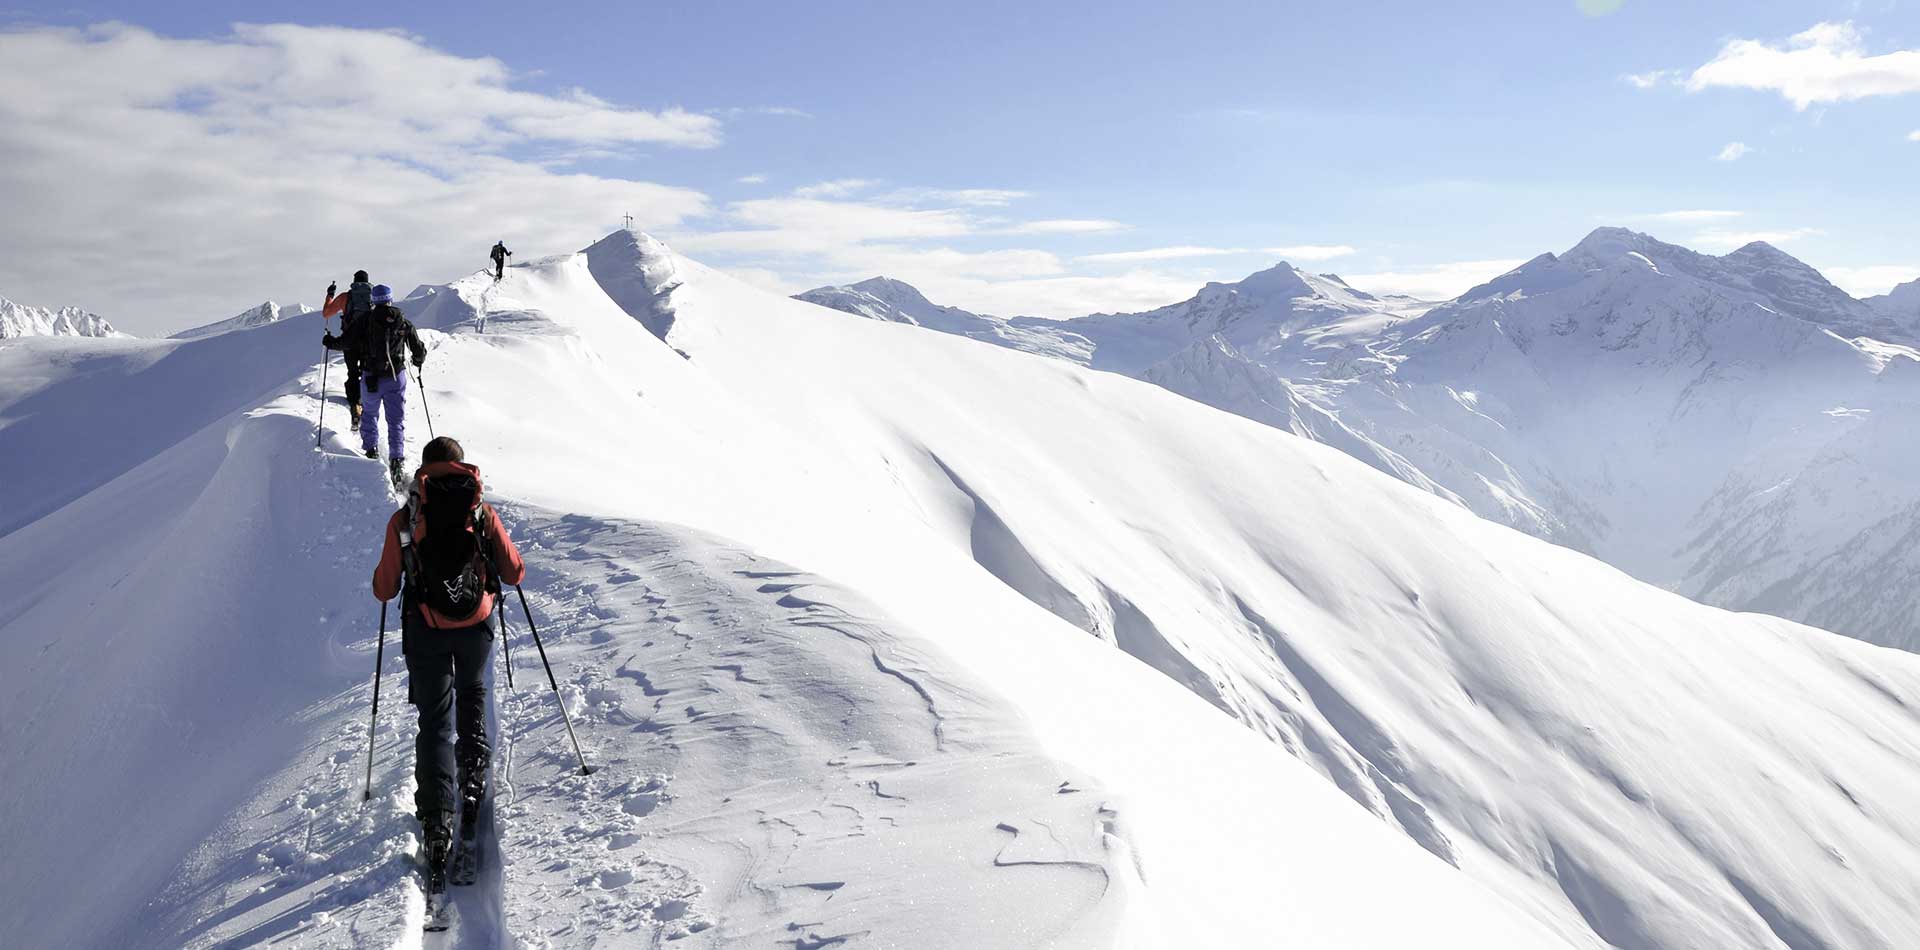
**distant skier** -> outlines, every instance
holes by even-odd
[[[473,825],[487,790],[491,748],[486,729],[486,669],[495,638],[492,615],[502,585],[520,584],[525,574],[523,561],[496,512],[483,501],[479,468],[465,463],[462,446],[451,437],[439,437],[426,444],[405,505],[390,517],[372,588],[382,602],[401,594],[402,648],[409,676],[408,700],[417,707],[419,728],[416,744],[416,814],[421,823],[428,862],[429,893],[438,893],[445,883],[457,796],[463,806],[462,847],[473,841]]]
[[[350,318],[342,336],[327,335],[322,339],[325,346],[355,355],[364,377],[363,387],[372,404],[360,419],[360,435],[367,458],[379,458],[377,450],[379,420],[383,403],[386,412],[390,472],[397,485],[403,477],[406,368],[409,358],[416,369],[424,363],[426,350],[415,328],[392,302],[391,290],[384,284],[368,289],[372,310],[356,319]]]
[[[507,249],[503,240],[496,243],[490,251],[490,256],[495,266],[495,281],[503,278],[505,259],[512,256],[512,252]]]

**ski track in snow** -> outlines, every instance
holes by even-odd
[[[891,946],[941,916],[951,941],[918,946],[979,946],[1011,936],[981,902],[1018,910],[1030,927],[1034,947],[1092,926],[1108,890],[1104,837],[1115,833],[1111,810],[1085,778],[1040,757],[1009,752],[1003,737],[970,733],[1010,728],[885,630],[885,622],[834,605],[859,600],[804,573],[663,527],[551,515],[495,500],[529,563],[529,601],[594,774],[581,776],[524,615],[510,591],[502,604],[516,687],[508,689],[501,651],[494,652],[489,708],[495,747],[494,799],[478,831],[483,867],[474,886],[449,888],[450,930],[426,934],[413,794],[413,734],[397,611],[388,617],[371,801],[362,802],[371,679],[306,711],[325,726],[200,855],[223,862],[188,861],[199,888],[169,895],[177,938],[146,945],[455,948],[702,945]],[[304,553],[338,572],[368,620],[346,619],[337,646],[371,667],[378,612],[360,580],[373,557],[367,543],[397,501],[376,463],[356,456],[352,434],[333,433],[306,475],[326,482],[328,528]],[[897,873],[939,866],[971,885],[955,898],[916,902],[898,895]],[[1005,810],[972,826],[936,786],[961,782],[1002,789]],[[962,734],[950,745],[946,705],[961,709]]]

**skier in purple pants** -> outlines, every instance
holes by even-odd
[[[392,302],[391,288],[380,284],[371,289],[372,311],[353,323],[342,336],[325,335],[323,345],[357,354],[363,375],[364,410],[360,424],[363,447],[368,458],[377,458],[378,424],[383,408],[388,422],[388,462],[396,482],[403,477],[406,365],[410,361],[417,370],[424,363],[426,349],[413,325]]]

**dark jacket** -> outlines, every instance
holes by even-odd
[[[497,263],[501,262],[506,256],[511,256],[511,252],[506,249],[503,243],[496,243],[490,251],[491,258]]]
[[[426,349],[415,328],[399,309],[389,304],[381,304],[361,318],[349,321],[340,337],[327,337],[329,347],[357,356],[362,372],[370,379],[402,378],[409,358],[417,366],[424,362]]]

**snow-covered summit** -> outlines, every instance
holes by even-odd
[[[282,306],[271,299],[229,318],[172,334],[173,339],[196,339],[238,330],[254,328],[274,323],[286,318],[314,313],[313,309],[302,304]]]
[[[1624,228],[1604,227],[1596,229],[1562,255],[1545,254],[1462,295],[1456,303],[1467,304],[1491,298],[1512,299],[1584,288],[1588,291],[1602,283],[1615,286],[1679,281],[1667,294],[1677,296],[1712,294],[1760,304],[1773,311],[1847,335],[1906,340],[1911,331],[1883,318],[1871,307],[1851,297],[1810,266],[1765,242],[1752,242],[1722,256],[1707,255]]]
[[[104,318],[77,307],[68,307],[52,310],[22,305],[0,297],[0,340],[34,336],[68,336],[101,338],[127,335],[119,332]]]

